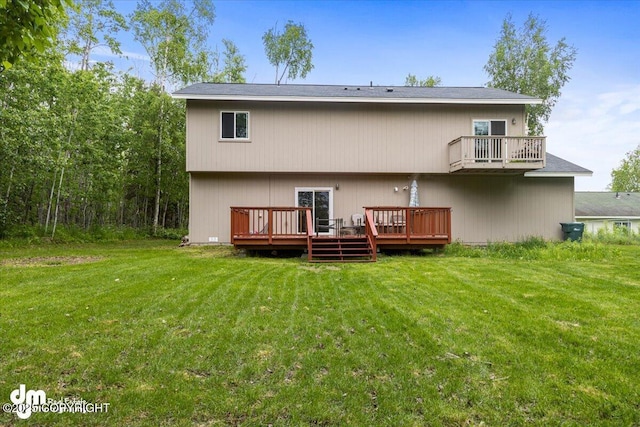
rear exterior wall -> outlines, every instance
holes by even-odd
[[[386,104],[346,103],[328,103],[203,101],[189,100],[187,112],[187,171],[194,172],[353,173],[449,173],[449,142],[459,137],[473,134],[473,120],[492,119],[507,121],[507,136],[524,136],[524,105]],[[249,112],[249,141],[222,141],[220,137],[221,111]]]
[[[421,175],[417,178],[420,207],[452,207],[452,240],[472,244],[502,241],[517,241],[533,236],[556,240],[562,237],[559,222],[573,222],[573,206],[574,178],[537,178],[508,175]],[[191,173],[190,190],[190,240],[194,243],[207,243],[211,239],[220,243],[230,243],[230,207],[295,206],[295,187],[333,188],[333,218],[343,218],[349,226],[352,213],[363,213],[364,206],[408,206],[410,189],[403,189],[409,186],[413,177],[406,174],[349,174],[215,173]]]

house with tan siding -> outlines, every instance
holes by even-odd
[[[179,90],[172,95],[187,101],[187,170],[190,175],[190,242],[195,243],[227,243],[254,248],[304,245],[318,257],[330,236],[338,247],[359,236],[368,241],[368,254],[375,259],[375,249],[387,247],[436,247],[455,240],[475,245],[498,241],[517,241],[534,235],[547,239],[561,239],[560,223],[574,220],[574,177],[591,172],[546,153],[546,137],[526,135],[525,106],[542,102],[538,99],[493,88],[402,87],[199,83]]]

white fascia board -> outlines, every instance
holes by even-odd
[[[547,178],[568,177],[591,177],[593,174],[593,172],[542,172],[533,171],[529,172],[525,172],[524,177],[541,178]]]
[[[639,216],[577,216],[574,218],[578,219],[578,218],[586,220],[639,220],[640,218]]]
[[[354,103],[378,103],[401,104],[458,104],[523,105],[530,105],[541,104],[543,100],[537,99],[474,99],[452,98],[390,98],[368,97],[312,97],[290,96],[248,96],[226,95],[186,94],[172,94],[172,97],[177,99],[198,100],[227,101],[253,101],[276,102],[309,102]]]

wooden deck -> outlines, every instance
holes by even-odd
[[[364,223],[354,227],[341,227],[342,220],[335,221],[333,226],[326,228],[332,232],[328,235],[315,233],[311,209],[300,207],[231,207],[231,241],[235,247],[256,250],[269,250],[304,249],[308,250],[308,259],[313,262],[328,261],[375,261],[378,249],[408,249],[439,248],[451,242],[451,208],[415,207],[365,207]]]

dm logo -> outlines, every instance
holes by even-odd
[[[39,405],[46,403],[46,393],[42,390],[26,390],[26,384],[20,384],[19,388],[12,391],[10,395],[11,402],[15,404],[17,409],[16,414],[20,419],[26,419],[31,416],[33,407]]]

